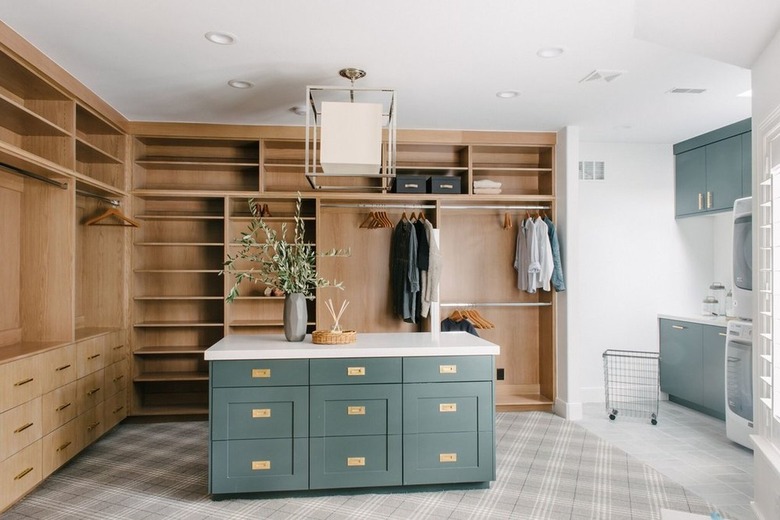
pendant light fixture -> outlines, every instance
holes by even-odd
[[[396,125],[395,92],[389,89],[359,88],[355,86],[355,81],[366,76],[365,71],[355,68],[345,68],[339,71],[339,75],[351,81],[349,87],[324,86],[308,86],[306,112],[306,176],[314,189],[322,189],[362,191],[368,189],[389,190],[395,175],[395,143]]]

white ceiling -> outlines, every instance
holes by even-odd
[[[780,1],[771,0],[395,0],[386,2],[357,0],[0,0],[0,19],[58,63],[130,120],[296,125],[305,123],[289,109],[303,103],[306,85],[349,85],[337,72],[344,67],[360,67],[368,72],[357,86],[394,88],[398,94],[398,128],[428,128],[545,131],[577,124],[583,140],[673,143],[750,116],[750,99],[736,96],[750,88],[749,66],[780,28]],[[626,72],[615,81],[579,83],[581,79],[598,68]],[[203,37],[207,31],[228,31],[239,38],[234,46],[213,45]],[[566,52],[556,59],[537,58],[536,51],[545,46],[562,46]],[[227,86],[228,79],[252,80],[253,89],[239,90]],[[703,94],[667,94],[671,88],[706,88]],[[502,90],[519,90],[517,99],[500,99],[494,94]]]

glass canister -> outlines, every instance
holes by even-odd
[[[702,315],[706,316],[710,316],[717,315],[719,303],[717,299],[712,296],[706,296],[702,302]]]
[[[724,285],[720,282],[712,282],[709,288],[709,295],[717,300],[717,304],[713,313],[720,316],[725,316],[726,312],[726,290]]]

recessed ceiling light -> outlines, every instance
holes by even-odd
[[[221,45],[230,45],[234,44],[238,40],[235,36],[229,33],[223,32],[211,31],[204,34],[205,38],[213,43]]]
[[[543,58],[555,58],[561,56],[565,51],[563,47],[545,47],[539,49],[536,53],[538,57]]]
[[[297,115],[302,116],[306,115],[306,106],[298,105],[300,106],[294,106],[290,108],[290,112],[291,111]]]
[[[496,93],[497,97],[506,99],[513,98],[519,96],[519,92],[514,90],[506,90],[504,91],[500,91]]]
[[[233,79],[228,81],[228,85],[234,88],[241,89],[246,89],[251,88],[255,85],[252,82],[244,80]]]
[[[752,98],[752,89],[750,89],[746,91],[739,94],[738,95],[737,97]]]

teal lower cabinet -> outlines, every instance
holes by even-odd
[[[416,434],[404,435],[404,485],[453,483],[482,482],[493,480],[493,432],[454,432],[456,433]]]
[[[399,486],[402,482],[402,435],[371,435],[364,436],[322,437],[310,439],[310,489],[319,489],[365,487],[390,486]]]
[[[262,439],[213,441],[211,447],[211,493],[217,494],[265,491],[279,491],[308,489],[308,465],[309,458],[307,438],[287,438],[283,439]]]

